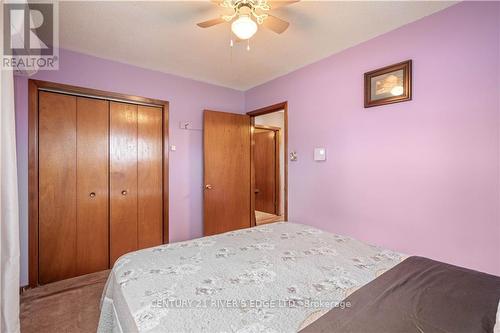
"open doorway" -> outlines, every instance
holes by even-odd
[[[281,221],[286,221],[288,217],[287,192],[287,103],[285,102],[247,113],[251,118],[252,129],[251,168],[251,191],[252,225],[259,225]]]

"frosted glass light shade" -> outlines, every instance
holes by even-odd
[[[240,15],[238,19],[237,19],[232,23],[231,28],[232,31],[239,39],[244,40],[251,38],[257,31],[258,28],[256,23],[247,15]]]

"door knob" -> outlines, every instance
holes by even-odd
[[[89,194],[90,198],[94,198],[96,195],[96,193],[94,192],[92,192]]]
[[[213,188],[212,185],[208,184],[206,186],[205,184],[205,189],[211,190]]]
[[[127,194],[127,191],[126,190],[122,190],[121,194],[124,196],[128,195]]]

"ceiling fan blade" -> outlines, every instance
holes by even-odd
[[[198,23],[197,24],[198,26],[202,28],[206,28],[219,24],[227,22],[223,19],[221,18],[217,18],[215,19],[214,19]]]
[[[267,28],[279,34],[283,33],[288,27],[289,26],[289,22],[283,20],[272,15],[268,15],[268,16],[264,21],[262,25]]]
[[[301,1],[299,0],[278,0],[276,1],[270,1],[268,2],[271,7],[271,10],[290,5]]]

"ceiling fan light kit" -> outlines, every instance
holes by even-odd
[[[258,29],[259,24],[279,34],[283,33],[288,28],[289,23],[267,13],[269,10],[298,2],[299,0],[283,0],[279,1],[261,0],[211,0],[221,7],[233,10],[233,13],[229,15],[222,15],[221,17],[196,24],[200,27],[207,28],[222,23],[231,23],[231,30],[239,40],[248,40],[254,36]],[[233,45],[233,40],[231,40],[231,48]],[[246,48],[249,49],[249,43]]]
[[[239,39],[244,40],[250,39],[257,31],[258,28],[256,23],[247,15],[240,15],[239,18],[234,21],[231,25],[231,30]]]

